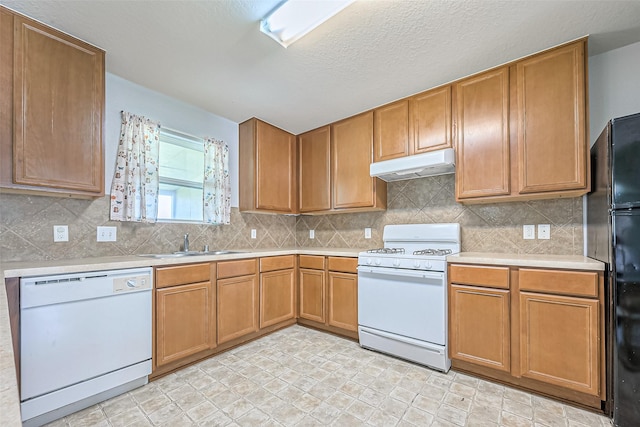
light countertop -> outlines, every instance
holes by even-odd
[[[548,255],[526,254],[482,253],[484,252],[464,252],[447,256],[447,263],[453,263],[498,265],[563,269],[598,271],[603,271],[605,266],[602,262],[587,257],[575,255]]]

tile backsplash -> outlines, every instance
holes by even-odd
[[[92,201],[75,199],[7,194],[0,194],[0,262],[60,259],[170,252],[180,249],[184,233],[190,233],[191,248],[199,250],[207,243],[211,249],[241,249],[279,247],[334,247],[369,248],[381,246],[383,229],[386,224],[454,222],[461,223],[463,251],[559,254],[583,254],[582,198],[576,198],[466,206],[455,202],[453,174],[419,179],[388,183],[388,210],[380,212],[302,216],[269,215],[240,213],[237,208],[232,208],[231,224],[219,226],[192,224],[162,223],[150,224],[109,222],[109,196]],[[522,240],[522,228],[523,224],[551,224],[551,240]],[[117,242],[96,242],[96,226],[117,226]],[[69,225],[69,242],[53,243],[53,225]],[[372,239],[364,239],[364,227],[372,227]],[[257,229],[257,239],[250,239],[250,229]],[[308,238],[310,229],[315,230],[315,239]]]

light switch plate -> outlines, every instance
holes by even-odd
[[[251,239],[256,239],[257,237],[257,230],[255,229],[251,229]]]
[[[97,242],[115,242],[116,240],[117,227],[109,226],[97,226]]]
[[[68,226],[66,225],[55,225],[53,226],[54,234],[54,242],[67,242],[69,241],[68,232]]]
[[[523,239],[535,239],[535,225],[523,225]]]
[[[371,228],[365,228],[364,232],[365,238],[366,239],[371,239],[372,235],[371,232]]]
[[[550,224],[538,224],[538,239],[546,239],[544,240],[550,239]]]
[[[309,230],[309,238],[311,239],[315,239],[315,230]]]

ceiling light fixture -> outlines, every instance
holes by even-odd
[[[285,0],[265,18],[260,22],[260,30],[275,40],[285,48],[305,35],[348,6],[356,0]]]

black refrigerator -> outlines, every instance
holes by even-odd
[[[591,149],[592,190],[587,197],[587,255],[606,263],[606,307],[607,329],[605,333],[607,343],[607,402],[604,409],[613,417],[614,426],[625,427],[640,426],[640,113],[618,118],[610,121]]]

